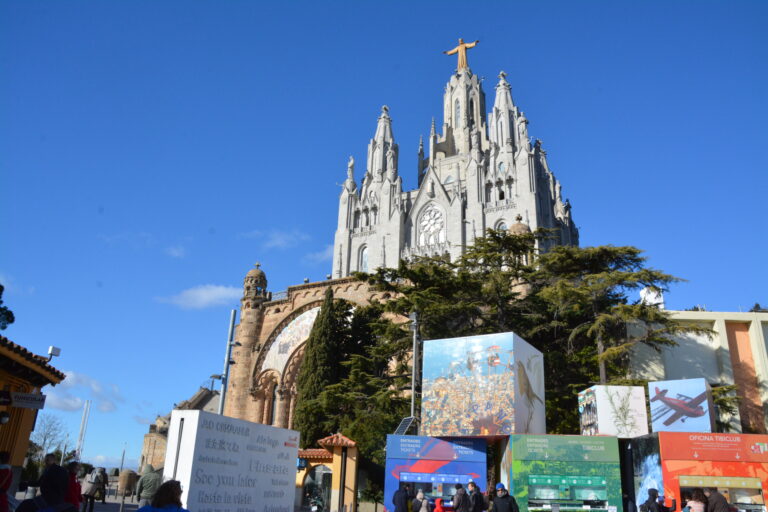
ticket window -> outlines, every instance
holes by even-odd
[[[551,510],[553,505],[558,505],[560,510],[592,510],[599,511],[608,509],[606,480],[599,476],[569,476],[547,475],[530,475],[528,481],[528,507],[530,512]]]
[[[726,499],[734,511],[743,512],[766,512],[765,496],[762,491],[762,484],[759,478],[735,477],[722,476],[714,477],[690,476],[680,476],[680,496],[690,496],[694,488],[702,488],[709,487],[716,488]]]

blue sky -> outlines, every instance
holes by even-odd
[[[506,70],[515,101],[530,119],[529,134],[542,139],[551,165],[571,202],[583,245],[632,244],[646,250],[652,265],[689,280],[666,296],[671,309],[701,304],[716,310],[748,309],[755,301],[767,302],[765,205],[768,54],[768,2],[751,2],[321,2],[172,1],[50,2],[6,0],[0,4],[0,281],[8,287],[5,298],[18,320],[2,334],[42,354],[51,343],[63,348],[55,366],[72,373],[69,386],[56,390],[46,409],[62,417],[76,437],[82,399],[95,399],[84,456],[110,464],[127,444],[129,459],[137,460],[147,422],[189,396],[221,367],[230,307],[235,307],[244,275],[255,261],[261,261],[273,291],[330,273],[330,251],[336,224],[339,184],[344,180],[348,154],[363,162],[381,104],[389,104],[406,187],[415,185],[418,135],[428,133],[432,115],[440,121],[443,88],[455,66],[455,58],[441,55],[461,38],[482,41],[468,56],[473,71],[483,77],[490,105],[498,71]]]

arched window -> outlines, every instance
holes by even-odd
[[[501,145],[504,143],[503,136],[503,128],[502,119],[499,119],[497,123],[497,141],[496,139],[497,144]]]
[[[359,253],[359,258],[358,267],[359,271],[364,272],[368,272],[368,253],[367,246],[364,245],[360,248]]]
[[[503,182],[499,179],[496,184],[497,188],[497,192],[498,200],[502,202],[505,198],[505,193],[503,185]]]
[[[486,185],[485,192],[485,199],[486,203],[490,203],[492,200],[492,188],[493,188],[491,183],[487,183]]]
[[[360,212],[359,210],[355,210],[354,214],[353,225],[354,228],[359,228],[360,226]]]
[[[364,209],[363,212],[363,226],[369,226],[370,224],[370,220],[369,213],[368,209]]]
[[[500,162],[498,165],[498,171],[500,175],[504,175],[506,168],[505,170],[505,166],[504,162]]]
[[[461,115],[460,103],[459,99],[456,99],[454,108],[455,112],[454,117],[454,127],[458,129],[460,126],[460,113]]]
[[[371,225],[373,225],[377,224],[378,218],[378,211],[376,207],[373,207],[371,211]]]
[[[469,122],[470,128],[474,127],[475,123],[475,115],[474,102],[471,98],[470,100],[469,107]]]
[[[440,209],[433,203],[425,207],[420,216],[418,227],[419,230],[417,244],[420,246],[427,246],[446,242],[446,231],[444,215]]]
[[[499,231],[506,231],[508,228],[505,220],[501,219],[503,220],[498,221],[495,227],[496,230]]]

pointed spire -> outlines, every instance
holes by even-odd
[[[496,96],[494,104],[494,108],[501,110],[513,110],[514,106],[511,95],[511,87],[506,78],[507,74],[503,71],[500,71],[499,76],[499,81],[496,87]]]
[[[393,139],[393,136],[391,126],[391,119],[388,113],[390,109],[384,104],[381,108],[381,114],[378,119],[378,123],[377,128],[374,139],[378,141],[389,141]]]
[[[430,132],[430,136],[431,138],[435,136],[436,134],[435,118],[433,116],[432,119]]]
[[[424,150],[423,137],[424,136],[420,135],[419,140],[419,153],[422,154]]]

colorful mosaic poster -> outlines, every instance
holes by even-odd
[[[420,433],[424,435],[443,436],[483,436],[508,435],[512,433],[542,433],[546,431],[544,406],[544,379],[542,354],[513,332],[487,335],[424,341],[422,391],[422,421]]]

